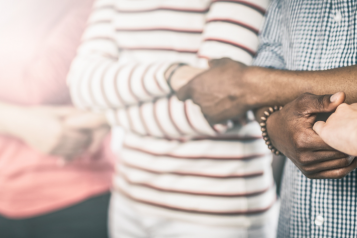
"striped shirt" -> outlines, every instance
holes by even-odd
[[[143,1],[123,0],[100,0],[95,6],[82,42],[68,78],[74,103],[80,108],[106,112],[112,125],[118,125],[126,129],[121,157],[114,180],[114,189],[131,199],[139,211],[197,222],[247,227],[263,225],[274,211],[273,206],[276,200],[275,188],[270,165],[272,157],[261,138],[259,126],[255,121],[243,126],[237,126],[225,133],[218,132],[207,123],[199,108],[190,101],[181,102],[171,93],[164,76],[165,71],[174,63],[181,62],[194,66],[207,67],[207,59],[227,57],[250,65],[258,46],[258,34],[269,0],[236,0],[222,1],[200,0],[147,0]]]
[[[291,70],[310,71],[325,70],[353,65],[357,65],[357,40],[356,36],[357,28],[356,21],[357,1],[353,0],[274,0],[269,11],[261,38],[262,42],[255,65],[280,69]],[[303,174],[289,159],[285,167],[282,188],[281,210],[279,222],[278,237],[284,238],[291,237],[309,237],[313,238],[322,237],[326,238],[347,237],[357,237],[357,215],[356,211],[357,201],[357,169],[341,179],[323,179],[313,180],[306,178]]]

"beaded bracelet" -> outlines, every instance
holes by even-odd
[[[268,135],[266,126],[268,117],[273,114],[273,113],[282,109],[283,108],[282,106],[278,107],[279,106],[275,106],[273,107],[268,107],[270,108],[266,111],[264,111],[264,116],[260,118],[262,122],[260,124],[261,129],[263,137],[263,140],[264,138],[266,144],[268,147],[272,152],[273,153],[277,155],[283,155],[282,153],[273,146]]]
[[[184,63],[178,63],[175,67],[170,73],[167,79],[167,83],[172,93],[174,93],[175,92],[172,87],[171,84],[172,77],[174,74],[180,67],[188,65]]]

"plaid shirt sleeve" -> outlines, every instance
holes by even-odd
[[[283,55],[281,37],[282,36],[281,27],[282,18],[281,13],[281,5],[279,0],[273,0],[267,14],[266,19],[260,34],[260,45],[256,56],[253,62],[253,66],[258,66],[270,68],[281,69],[285,69],[285,63]]]

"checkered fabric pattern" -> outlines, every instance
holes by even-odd
[[[261,44],[259,52],[253,65],[280,69],[311,71],[342,67],[356,64],[357,58],[357,0],[274,0],[269,11],[261,37]],[[323,238],[349,237],[357,237],[357,203],[356,182],[357,178],[356,169],[344,178],[339,180],[311,180],[305,177],[289,159],[285,167],[282,189],[280,218],[278,234],[278,238],[296,237]]]

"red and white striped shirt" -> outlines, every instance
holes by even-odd
[[[228,132],[223,134],[218,133],[207,123],[198,106],[189,101],[181,102],[171,93],[164,76],[165,71],[174,63],[183,62],[194,66],[207,67],[207,59],[227,57],[250,65],[258,46],[258,33],[269,0],[144,0],[140,1],[128,0],[99,0],[95,6],[82,42],[68,78],[73,100],[78,107],[98,111],[105,111],[113,125],[119,125],[126,129],[121,158],[114,181],[115,190],[130,198],[139,210],[175,218],[208,223],[248,227],[261,225],[268,220],[276,200],[275,188],[270,165],[272,156],[261,138],[258,124],[254,121],[245,126],[236,126]]]

